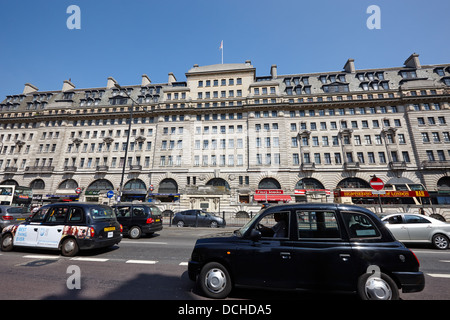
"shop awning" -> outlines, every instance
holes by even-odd
[[[283,201],[287,202],[292,200],[291,196],[290,195],[278,194],[266,194],[268,195],[262,194],[256,194],[253,196],[255,201]]]

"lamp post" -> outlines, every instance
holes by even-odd
[[[123,187],[125,172],[127,164],[127,161],[130,137],[133,118],[133,113],[135,101],[125,90],[125,95],[129,98],[131,99],[132,103],[129,116],[129,121],[127,137],[126,143],[125,150],[124,160],[122,168],[121,179],[119,187],[119,196],[117,200],[117,202],[121,202],[122,198],[123,191]],[[120,84],[115,83],[114,86],[120,90],[123,88],[119,85]],[[139,105],[138,103],[135,104]]]

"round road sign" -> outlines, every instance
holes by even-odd
[[[370,186],[374,189],[378,191],[383,189],[384,187],[384,183],[381,179],[374,176],[370,181]]]

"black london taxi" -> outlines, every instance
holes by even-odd
[[[143,234],[150,235],[163,229],[162,214],[159,208],[154,205],[142,203],[120,203],[112,207],[116,209],[117,220],[123,227],[123,233],[133,239],[139,239]]]
[[[210,298],[225,298],[235,286],[267,288],[346,291],[355,292],[363,299],[378,300],[399,299],[399,290],[405,293],[422,291],[425,285],[424,275],[419,269],[419,262],[414,253],[398,242],[375,214],[364,208],[356,206],[327,203],[297,204],[271,206],[263,210],[240,229],[226,235],[198,239],[193,250],[188,266],[189,278],[197,283],[203,293]]]
[[[74,256],[81,250],[105,247],[109,247],[119,243],[122,239],[122,227],[117,220],[113,209],[109,206],[91,203],[82,203],[75,202],[71,203],[58,203],[47,205],[42,207],[24,223],[11,225],[3,229],[1,236],[1,247],[2,251],[9,251],[16,247],[28,247],[61,250],[62,255],[67,256]]]

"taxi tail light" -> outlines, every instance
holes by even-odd
[[[121,223],[120,226],[120,232],[123,233],[123,227]]]
[[[148,218],[146,222],[148,224],[152,224],[154,221],[154,219],[152,218]]]
[[[409,249],[409,250],[413,255],[417,262],[418,266],[419,268],[420,266],[420,261],[419,260],[413,251]]]
[[[9,220],[13,220],[15,218],[12,216],[2,216],[2,220],[6,220],[5,221]]]
[[[93,237],[94,237],[95,233],[95,229],[92,227],[91,226],[89,230],[90,232],[90,236]]]

